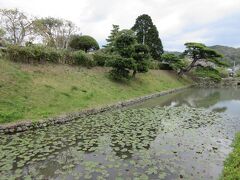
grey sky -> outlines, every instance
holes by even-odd
[[[145,13],[150,15],[157,26],[165,49],[168,50],[183,50],[183,44],[188,41],[196,41],[205,43],[209,45],[220,44],[237,47],[240,47],[240,34],[238,21],[240,18],[240,0],[100,0],[18,0],[0,0],[0,8],[18,8],[34,16],[52,16],[71,20],[79,26],[82,33],[85,34],[91,35],[97,39],[100,44],[104,44],[106,38],[109,34],[113,24],[118,24],[122,28],[131,28],[133,25],[137,16]]]

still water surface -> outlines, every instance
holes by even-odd
[[[153,99],[126,109],[101,114],[82,118],[70,123],[53,127],[48,127],[44,129],[11,135],[1,135],[0,144],[0,179],[120,179],[216,179],[220,176],[224,160],[232,149],[230,146],[236,132],[240,130],[240,89],[233,89],[188,89],[181,92]]]

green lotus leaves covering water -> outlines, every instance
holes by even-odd
[[[161,107],[134,109],[119,110],[107,113],[100,114],[82,118],[67,124],[11,135],[1,135],[0,144],[0,179],[93,179],[168,179],[174,179],[178,178],[193,179],[216,178],[221,171],[223,160],[231,149],[228,147],[234,134],[228,134],[229,130],[235,131],[230,119],[227,121],[219,114],[199,108],[192,108],[185,106],[178,107]]]

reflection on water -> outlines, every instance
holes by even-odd
[[[0,180],[17,179],[119,179],[195,179],[218,179],[222,169],[224,160],[231,150],[230,145],[234,136],[235,132],[240,130],[239,110],[240,108],[240,91],[236,89],[189,89],[182,92],[150,100],[131,108],[85,117],[64,125],[53,126],[42,129],[20,133],[13,135],[1,135],[0,142]],[[222,112],[232,116],[231,118],[215,112]]]
[[[170,106],[175,107],[173,106],[187,105],[191,107],[198,107],[205,108],[218,112],[224,112],[232,116],[240,116],[240,89],[236,88],[207,89],[203,88],[193,88],[185,90],[184,91],[153,99],[145,101],[145,102],[132,106],[133,108],[152,107],[160,105],[161,106]]]

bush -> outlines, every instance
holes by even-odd
[[[96,64],[96,65],[101,66],[109,66],[110,61],[115,58],[114,57],[114,56],[101,51],[97,51],[97,52],[93,54],[93,58]]]
[[[74,64],[81,65],[88,67],[92,67],[96,64],[95,63],[93,59],[92,55],[88,54],[81,50],[80,51],[76,51],[72,53],[72,57],[74,61]]]
[[[151,59],[149,63],[149,69],[151,69],[158,70],[159,68],[159,61],[153,60]]]
[[[58,51],[57,49],[41,46],[34,45],[25,47],[13,45],[9,46],[8,45],[7,51],[8,57],[9,55],[10,60],[17,62],[30,63],[43,63],[47,62],[58,63],[62,57],[61,51]]]
[[[215,69],[210,67],[197,67],[193,73],[195,75],[199,77],[208,78],[212,79],[213,81],[217,82],[221,81],[221,76],[218,70]]]
[[[169,65],[171,64],[165,63],[160,62],[159,65],[159,69],[162,70],[173,70],[173,68]]]
[[[134,65],[134,60],[131,58],[124,58],[120,56],[116,56],[110,63],[109,65],[113,68],[110,72],[110,75],[113,79],[118,80],[125,80],[130,79],[130,74],[129,76],[130,71]]]
[[[229,75],[227,69],[223,67],[220,67],[216,68],[218,72],[219,72],[221,77],[223,78],[227,78]]]
[[[240,77],[240,71],[239,69],[236,73],[236,77]]]
[[[42,46],[33,45],[25,47],[13,45],[7,48],[7,52],[9,59],[16,62],[31,63],[47,63],[45,62],[57,63],[73,65],[80,65],[88,67],[92,67],[96,64],[93,59],[92,55],[88,54],[83,51],[78,51],[72,52],[68,50],[56,50],[58,49]]]

